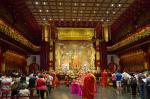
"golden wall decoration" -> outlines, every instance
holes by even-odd
[[[50,61],[53,61],[53,52],[50,52],[49,55]]]
[[[134,72],[132,71],[137,71],[141,72],[142,71],[146,68],[147,68],[145,62],[145,52],[142,51],[144,50],[139,49],[141,50],[135,50],[135,51],[123,54],[120,56],[120,64],[123,68],[124,67],[125,70],[127,71]]]
[[[100,60],[100,54],[97,50],[96,55],[96,60]]]
[[[95,67],[95,50],[93,46],[93,42],[88,42],[84,41],[80,42],[76,41],[72,41],[68,42],[69,41],[64,41],[62,42],[56,42],[56,46],[55,50],[56,49],[55,53],[56,63],[56,71],[63,71],[65,66],[67,66],[67,70],[78,71],[82,70],[85,65],[89,70],[93,70]]]
[[[22,33],[20,33],[15,29],[10,26],[2,20],[0,18],[0,31],[11,38],[26,46],[31,49],[36,51],[40,50],[40,47],[35,45],[27,39],[22,35],[20,34]]]
[[[49,40],[49,32],[48,25],[45,25],[43,26],[44,30],[43,31],[44,41],[48,42]]]
[[[94,36],[94,28],[58,28],[58,39],[61,40],[91,40]]]
[[[149,36],[150,36],[150,25],[145,26],[144,28],[140,29],[135,33],[134,33],[126,38],[127,39],[124,39],[118,42],[111,46],[107,47],[108,52],[109,51],[113,51],[117,50],[117,49],[132,43],[137,42],[137,41]]]
[[[100,42],[98,38],[96,41],[96,46],[99,46],[100,44]]]

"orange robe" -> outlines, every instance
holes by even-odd
[[[51,75],[53,78],[52,84],[55,88],[58,84],[58,80],[55,72],[54,71]]]
[[[102,86],[106,87],[107,85],[108,73],[104,71],[105,72],[102,72],[101,76],[101,80]]]
[[[96,80],[94,75],[90,73],[84,78],[83,92],[83,99],[94,99],[94,95],[96,91]]]

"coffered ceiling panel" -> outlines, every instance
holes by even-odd
[[[33,14],[36,20],[38,20],[39,24],[47,23],[49,20],[66,21],[98,21],[107,22],[111,24],[127,9],[134,0],[26,0],[26,4]],[[41,16],[40,18],[36,16]]]

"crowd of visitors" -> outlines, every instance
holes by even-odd
[[[42,97],[40,98],[43,99],[44,99],[45,95],[47,97],[49,97],[49,93],[51,92],[51,88],[54,87],[55,87],[55,82],[56,82],[55,80],[56,76],[53,72],[50,74],[46,72],[42,72],[32,73],[30,75],[26,75],[21,73],[12,72],[14,73],[8,74],[4,74],[6,75],[1,74],[0,77],[0,99],[29,99],[29,97],[33,97],[32,98],[36,97],[36,98],[37,99],[37,97]]]
[[[137,97],[135,96],[140,95],[141,99],[150,99],[150,73],[149,71],[141,73],[129,73],[125,72],[125,71],[121,73],[120,71],[112,72],[114,73],[108,73],[105,69],[101,74],[100,81],[101,79],[101,85],[105,87],[109,86],[107,85],[111,85],[115,88],[120,91],[123,91],[124,93],[128,93],[132,95],[133,97]]]
[[[98,80],[93,73],[89,71],[87,72],[81,72],[77,75],[75,77],[71,78],[71,76],[67,75],[64,76],[64,79],[60,79],[55,72],[53,72],[49,73],[45,71],[43,72],[31,73],[28,75],[21,73],[14,72],[9,74],[0,74],[0,99],[28,99],[31,97],[36,97],[35,99],[38,97],[41,99],[43,99],[46,97],[50,97],[51,89],[56,87],[58,86],[58,82],[63,80],[67,86],[71,89],[71,93],[73,94],[77,94],[83,98],[84,99],[94,99],[94,96],[96,92],[96,84],[100,84],[96,82]],[[107,72],[107,70],[103,70],[100,75],[99,78],[100,83],[102,87],[106,87],[111,85],[116,90],[124,92],[124,93],[128,93],[135,97],[140,94],[141,99],[150,99],[150,74],[149,72],[145,73],[130,73],[117,71],[113,73]]]

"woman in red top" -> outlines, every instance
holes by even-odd
[[[43,75],[39,75],[39,77],[36,81],[36,84],[37,94],[40,94],[41,98],[42,99],[44,99],[44,92],[45,92],[47,88],[46,87],[46,82],[44,78],[43,79]]]

